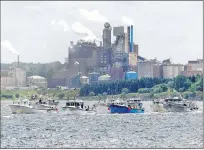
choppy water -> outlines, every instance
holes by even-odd
[[[203,116],[202,109],[196,112],[180,113],[151,113],[149,106],[149,102],[143,102],[147,113],[143,114],[117,114],[76,116],[66,115],[62,112],[43,113],[39,115],[35,114],[12,114],[8,106],[8,102],[4,101],[1,105],[1,148],[203,148]],[[199,106],[203,107],[200,102]],[[90,104],[94,102],[86,102]]]

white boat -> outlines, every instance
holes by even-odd
[[[182,112],[189,111],[190,109],[190,108],[187,103],[187,102],[182,99],[183,98],[176,97],[172,97],[174,98],[168,98],[164,99],[163,104],[164,107],[166,111],[173,112]]]
[[[105,114],[110,112],[108,105],[106,102],[100,102],[99,100],[99,102],[93,105],[93,110],[98,114]]]
[[[56,108],[59,103],[58,101],[52,100],[42,100],[40,99],[39,101],[34,104],[35,109],[40,110],[49,110],[47,111],[51,110],[55,110],[58,108]]]
[[[88,107],[87,109],[84,109],[84,102],[81,100],[71,100],[67,101],[65,106],[61,108],[65,111],[67,111],[68,114],[73,115],[83,115],[87,113],[86,111],[88,111]]]
[[[151,108],[153,112],[165,112],[165,110],[163,106],[162,101],[158,100],[153,100],[153,104],[150,105],[150,109]]]
[[[9,106],[11,109],[12,113],[24,113],[31,114],[36,112],[32,105],[31,106],[31,102],[29,100],[25,99],[23,100],[19,100],[15,102],[14,100],[13,104],[9,105]]]

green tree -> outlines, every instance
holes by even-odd
[[[169,81],[167,85],[168,85],[169,88],[174,88],[174,83],[175,85],[174,81]]]
[[[89,96],[95,96],[95,93],[93,91],[89,93]]]
[[[183,86],[184,90],[190,89],[189,88],[191,85],[191,81],[188,79],[184,82]]]
[[[63,93],[59,93],[58,96],[60,99],[64,99],[62,98],[66,95]]]
[[[197,92],[196,91],[196,85],[193,84],[190,88],[190,91],[193,93]]]
[[[129,90],[127,88],[123,88],[122,91],[122,93],[128,94]]]
[[[19,93],[16,93],[15,96],[17,98],[19,98],[20,97]]]
[[[178,90],[179,90],[179,89],[184,87],[184,84],[186,80],[186,77],[181,75],[179,75],[175,78],[174,79],[175,85],[175,89]]]
[[[100,94],[98,94],[98,99],[101,100],[103,96]]]
[[[108,98],[107,97],[107,93],[105,91],[103,94],[104,99]]]

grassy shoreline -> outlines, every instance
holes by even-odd
[[[15,100],[19,98],[16,98],[16,94],[18,94],[20,98],[26,98],[30,99],[32,95],[36,94],[37,95],[37,99],[39,99],[39,96],[44,94],[43,98],[44,97],[46,97],[46,95],[45,91],[35,90],[1,90],[1,100]],[[149,93],[129,93],[124,96],[127,97],[138,97],[142,100],[144,101],[148,101],[154,99],[161,99],[165,98],[169,96],[177,96],[179,95],[174,92],[163,92],[155,94]],[[62,100],[73,99],[74,97],[74,96],[78,95],[79,91],[79,90],[74,91],[60,90],[49,90],[48,92],[48,96],[53,98],[57,100]],[[193,92],[186,91],[188,92],[184,92],[180,93],[185,99],[202,101],[203,99],[203,92],[199,91]],[[79,97],[80,99],[85,100],[99,100],[99,97],[97,96],[87,96],[85,97]],[[104,99],[107,97],[111,99],[112,95],[108,95],[106,96],[101,98]],[[113,95],[113,96],[114,98],[121,97],[121,94],[117,95]],[[61,99],[59,95],[63,95]]]

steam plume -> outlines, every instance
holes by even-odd
[[[19,55],[19,51],[18,53],[13,47],[11,43],[7,40],[5,41],[1,41],[1,46],[11,52],[17,55]]]

